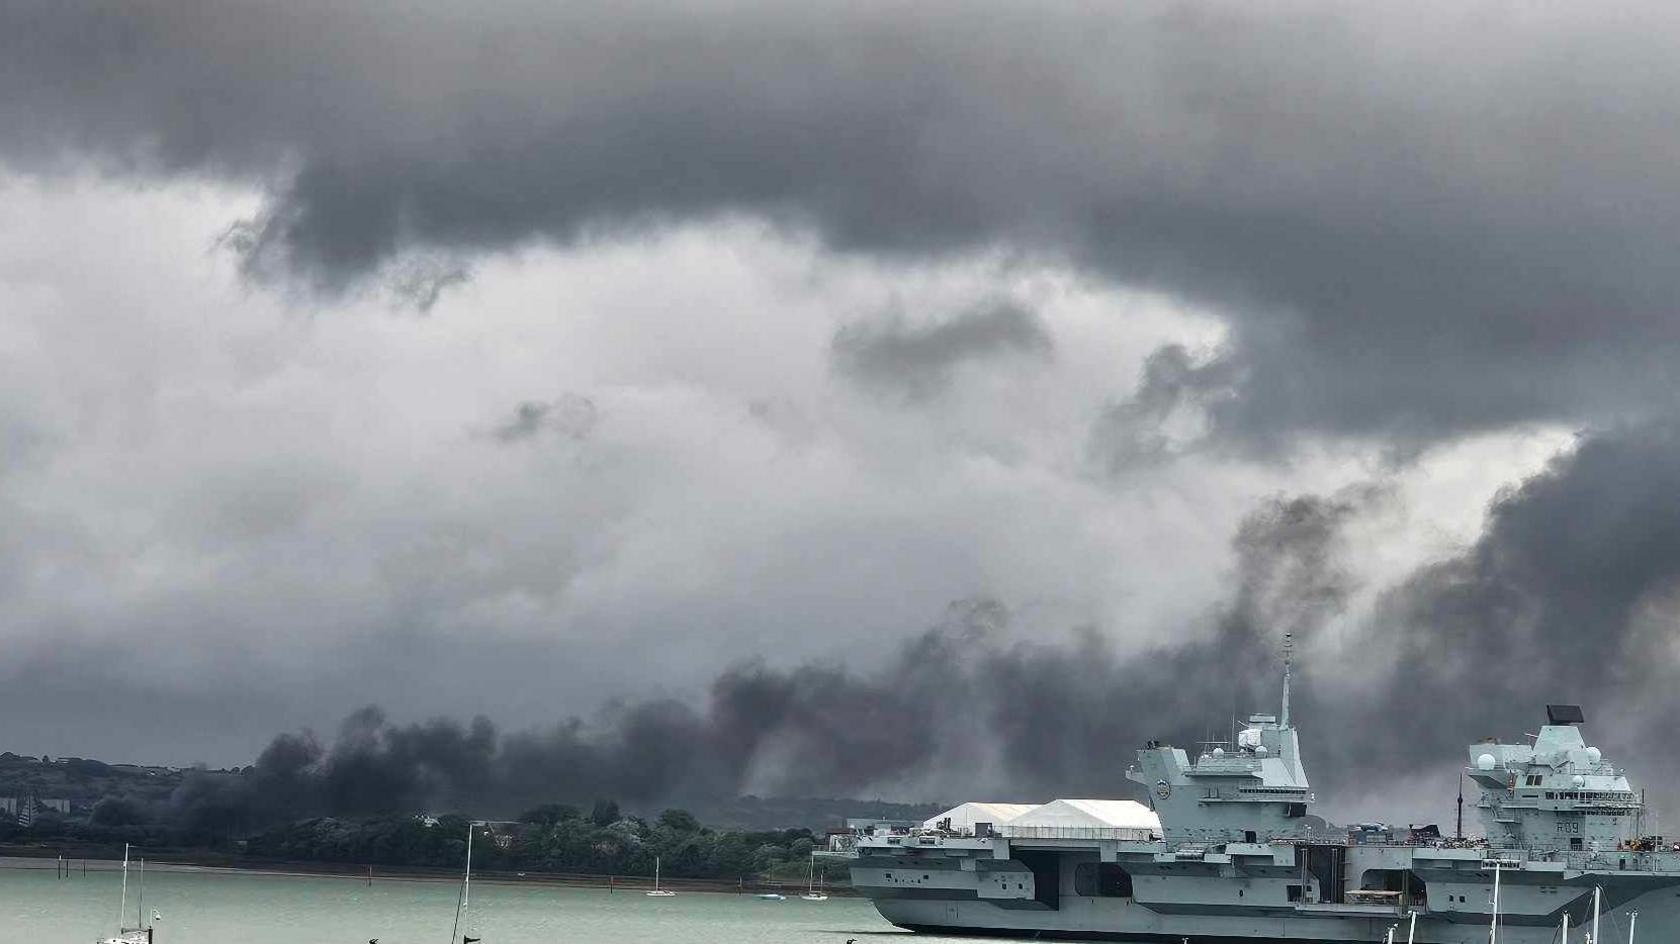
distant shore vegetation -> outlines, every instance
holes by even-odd
[[[0,844],[45,849],[57,844],[110,849],[129,843],[191,860],[196,850],[224,860],[311,862],[395,868],[459,868],[464,860],[469,817],[458,812],[386,811],[308,815],[256,815],[248,797],[254,769],[204,770],[108,765],[95,760],[37,758],[0,753]],[[664,878],[736,882],[805,882],[813,850],[820,849],[826,837],[808,825],[779,828],[707,825],[695,812],[673,807],[657,813],[634,813],[610,798],[583,804],[545,803],[503,821],[479,816],[473,855],[475,870],[607,876],[651,876],[657,859]],[[737,823],[759,820],[836,824],[847,816],[918,817],[929,815],[920,807],[865,801],[739,797],[712,804],[712,811]],[[844,882],[845,866],[832,862],[820,864],[829,881]]]
[[[609,876],[650,876],[658,859],[663,877],[732,881],[805,881],[810,856],[822,840],[807,828],[749,831],[707,828],[685,810],[670,808],[653,819],[621,814],[616,803],[604,800],[588,812],[569,805],[545,805],[510,821],[486,822],[476,828],[473,858],[475,869],[509,872],[539,872]],[[390,815],[360,818],[319,817],[282,825],[248,838],[222,843],[194,843],[168,827],[44,817],[26,827],[0,820],[0,843],[51,843],[57,839],[107,847],[124,843],[189,852],[193,847],[258,860],[313,862],[407,868],[459,868],[465,859],[469,818],[458,815]],[[829,880],[842,879],[846,869],[824,864]]]

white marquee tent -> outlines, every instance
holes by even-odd
[[[1105,837],[1144,840],[1160,833],[1161,827],[1157,814],[1138,802],[1128,800],[1058,799],[1027,811],[1008,821],[1008,834],[1023,837],[1035,836],[1050,838],[1060,835],[1065,837],[1100,829]]]
[[[962,832],[971,832],[976,823],[989,823],[994,827],[999,827],[1019,816],[1037,808],[1038,804],[1029,804],[990,802],[968,802],[936,815],[922,824],[925,829],[937,829],[944,820],[950,819],[949,828]]]

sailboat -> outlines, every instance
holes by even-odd
[[[654,889],[645,893],[649,897],[674,897],[677,892],[660,888],[660,859],[656,856],[655,866]]]
[[[818,888],[815,866],[815,856],[813,851],[811,856],[808,874],[808,891],[800,896],[802,900],[818,902],[827,901],[829,896]]]
[[[458,901],[454,927],[451,933],[450,944],[475,944],[483,938],[469,936],[460,930],[463,915],[467,913],[470,927],[470,885],[473,830],[477,823],[469,823],[467,842],[465,869]]]
[[[122,883],[122,895],[119,907],[118,933],[114,936],[102,939],[96,944],[152,944],[153,934],[151,923],[145,920],[143,897],[144,860],[141,860],[141,892],[137,904],[136,923],[134,927],[124,927],[123,923],[126,912],[126,902],[130,856],[130,845],[125,843]]]

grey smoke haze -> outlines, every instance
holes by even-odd
[[[1382,797],[1399,778],[1449,775],[1467,738],[1532,730],[1540,704],[1579,700],[1613,757],[1661,733],[1674,663],[1676,402],[1680,280],[1668,250],[1680,219],[1680,13],[1672,6],[1080,4],[402,4],[16,1],[0,9],[0,450],[0,732],[9,750],[239,763],[276,730],[322,729],[365,703],[335,736],[276,740],[239,797],[208,791],[184,806],[357,810],[425,798],[512,807],[551,785],[653,800],[734,791],[942,796],[1114,793],[1131,747],[1149,736],[1191,741],[1275,697],[1275,643],[1285,629],[1301,640],[1300,713],[1322,796]],[[409,718],[483,716],[500,727]],[[1676,771],[1644,758],[1646,783]]]

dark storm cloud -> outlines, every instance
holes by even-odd
[[[1673,7],[1624,8],[1613,18],[1582,8],[1293,4],[1281,9],[1190,2],[1163,7],[1103,4],[491,5],[467,11],[440,4],[62,3],[24,0],[0,10],[0,122],[13,129],[0,150],[13,165],[42,170],[78,156],[137,173],[229,176],[270,185],[273,197],[243,239],[249,270],[340,287],[410,250],[478,251],[746,212],[812,228],[833,248],[908,257],[1001,246],[1070,259],[1112,278],[1214,305],[1233,320],[1232,359],[1246,380],[1213,414],[1217,431],[1261,440],[1279,429],[1377,433],[1417,440],[1539,417],[1589,418],[1669,402],[1680,278],[1667,249],[1680,214],[1680,101],[1671,94],[1680,70]]]
[[[924,325],[908,324],[900,314],[876,321],[850,324],[837,331],[830,352],[837,369],[865,387],[892,390],[914,399],[937,392],[949,381],[952,371],[961,363],[1009,354],[1024,354],[1043,358],[1050,357],[1054,344],[1045,326],[1035,314],[1011,302],[995,302],[973,308],[945,321]]]

